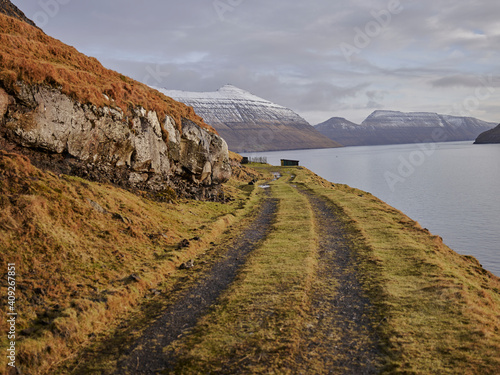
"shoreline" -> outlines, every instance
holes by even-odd
[[[493,159],[499,146],[487,148],[474,146],[468,142],[445,142],[436,144],[437,149],[430,156],[426,156],[422,165],[418,165],[404,174],[404,182],[399,178],[400,157],[408,162],[411,154],[422,150],[416,145],[397,145],[393,147],[380,146],[354,147],[328,151],[320,150],[255,154],[259,156],[267,156],[269,164],[279,164],[279,158],[298,160],[306,167],[332,183],[346,184],[371,193],[392,206],[397,208],[428,229],[442,237],[446,244],[461,254],[475,256],[490,271],[500,277],[500,254],[496,251],[500,226],[494,218],[500,207],[500,203],[487,197],[495,197],[494,189],[487,186],[497,186],[493,183],[500,175],[496,173],[481,177],[487,166],[480,162],[480,158]],[[388,173],[395,185],[395,192],[391,191],[384,175]],[[457,165],[453,168],[452,161],[442,155],[458,155]],[[431,182],[425,180],[437,175],[436,179]],[[485,186],[477,188],[480,180]],[[477,160],[478,167],[472,167]],[[446,180],[439,178],[446,175]]]

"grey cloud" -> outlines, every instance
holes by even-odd
[[[374,109],[372,110],[378,109],[382,109],[383,107],[383,105],[375,101],[371,100],[366,104],[366,108],[369,109]]]
[[[146,83],[173,89],[212,91],[226,83],[230,83],[300,112],[324,116],[328,114],[349,113],[358,118],[365,114],[368,107],[408,110],[430,108],[444,112],[474,88],[474,77],[496,73],[500,51],[499,3],[488,0],[467,1],[429,0],[400,0],[401,12],[393,14],[377,35],[369,36],[369,43],[352,56],[352,62],[347,61],[340,48],[341,43],[354,44],[357,30],[365,32],[368,24],[375,21],[374,14],[384,14],[392,0],[359,0],[327,2],[323,0],[300,1],[296,0],[243,0],[239,2],[219,0],[230,7],[222,14],[217,11],[212,0],[196,0],[178,1],[150,0],[144,3],[133,0],[72,0],[47,17],[48,21],[43,28],[47,33],[102,61],[104,65]],[[12,0],[30,17],[45,10],[40,4],[59,0]],[[489,112],[479,112],[486,120],[498,117],[500,112],[495,106],[500,94],[495,92],[483,105]],[[436,93],[426,102],[430,90]],[[462,92],[457,87],[470,90]]]
[[[471,88],[484,87],[500,87],[500,76],[495,76],[490,74],[486,75],[479,74],[477,75],[454,75],[448,76],[434,80],[431,84],[435,87],[467,87]]]

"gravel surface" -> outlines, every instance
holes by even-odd
[[[247,256],[266,235],[270,229],[277,207],[277,199],[266,198],[261,207],[259,213],[243,234],[229,250],[221,260],[214,264],[211,270],[193,287],[186,292],[175,304],[168,308],[151,326],[146,329],[138,340],[134,343],[129,351],[119,360],[115,375],[134,374],[154,374],[163,373],[173,369],[176,360],[171,354],[163,350],[176,340],[186,331],[194,327],[199,319],[208,312],[211,305],[215,303],[217,299],[228,287],[235,278],[240,267],[245,263]]]
[[[339,219],[335,208],[324,199],[315,195],[308,190],[299,188],[300,192],[307,196],[312,206],[320,238],[319,249],[319,258],[318,279],[313,289],[311,314],[314,318],[304,336],[304,346],[301,353],[302,361],[306,363],[312,357],[320,358],[324,365],[322,373],[341,374],[378,374],[380,367],[380,349],[377,344],[379,339],[372,326],[372,322],[368,315],[372,306],[363,291],[359,278],[359,273],[356,267],[356,258],[346,234],[345,224]]]
[[[378,374],[381,367],[381,351],[378,345],[379,340],[370,318],[371,305],[362,288],[355,254],[348,236],[346,225],[339,219],[340,214],[332,203],[304,188],[292,185],[308,198],[313,210],[319,237],[318,270],[311,294],[310,322],[305,327],[294,371],[301,374],[315,373],[320,374]],[[173,371],[177,359],[165,349],[193,328],[201,317],[209,312],[210,308],[233,281],[249,255],[270,232],[279,201],[270,198],[268,193],[256,217],[220,260],[192,287],[183,292],[180,297],[162,312],[159,318],[148,326],[141,335],[119,358],[115,375],[139,374],[164,374]],[[314,362],[315,368],[308,367]]]

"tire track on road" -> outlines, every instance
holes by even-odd
[[[115,375],[134,374],[154,374],[173,369],[175,358],[169,353],[163,350],[180,337],[184,332],[194,327],[199,319],[208,312],[210,307],[235,279],[238,271],[245,262],[248,254],[252,252],[267,235],[277,210],[278,203],[276,199],[266,198],[263,203],[256,217],[237,241],[227,252],[223,259],[214,264],[212,268],[195,286],[190,289],[170,307],[149,327],[145,330],[140,339],[136,341],[125,357],[119,360]]]
[[[372,306],[369,300],[364,293],[357,268],[356,256],[348,239],[346,226],[339,218],[339,214],[332,204],[325,199],[316,195],[304,188],[298,187],[298,190],[308,198],[314,212],[319,239],[317,282],[313,288],[312,297],[312,309],[311,314],[314,318],[312,323],[308,325],[308,331],[305,336],[301,357],[304,364],[313,358],[319,359],[323,364],[322,373],[349,374],[363,375],[379,373],[381,353],[379,346],[379,338],[374,329],[370,317]]]

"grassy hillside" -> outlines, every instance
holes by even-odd
[[[335,185],[301,168],[257,167],[261,171],[280,171],[285,177],[273,183],[274,195],[280,199],[280,212],[273,233],[258,252],[253,254],[237,281],[226,293],[212,313],[202,320],[193,332],[172,347],[180,359],[176,373],[197,374],[216,372],[227,373],[295,373],[300,370],[306,373],[329,373],[319,353],[304,353],[301,339],[317,317],[308,315],[310,310],[311,285],[316,278],[317,257],[315,253],[317,235],[310,208],[304,198],[290,187],[290,175],[296,176],[291,184],[305,187],[326,198],[340,210],[339,215],[346,224],[362,276],[364,288],[375,307],[373,321],[382,340],[383,364],[382,374],[497,374],[500,367],[500,279],[482,268],[474,258],[457,254],[442,243],[440,238],[431,234],[406,216],[370,194],[342,185]],[[324,288],[322,294],[335,294],[335,290]]]
[[[186,118],[211,131],[216,132],[198,116],[194,112],[192,108],[173,100],[141,83],[137,82],[114,71],[105,68],[94,58],[86,56],[75,49],[45,34],[39,29],[19,20],[0,13],[0,85],[14,91],[17,80],[32,84],[45,84],[58,89],[81,103],[89,103],[98,106],[120,107],[126,114],[132,108],[139,106],[156,111],[161,119],[168,115],[174,118],[180,130],[181,119]]]
[[[176,276],[180,264],[214,249],[221,233],[249,211],[257,199],[249,195],[254,188],[234,179],[225,186],[226,193],[236,198],[230,204],[177,200],[173,196],[174,203],[159,203],[112,186],[87,181],[76,177],[60,176],[38,170],[25,157],[0,151],[0,266],[4,276],[9,263],[15,263],[17,273],[16,308],[19,313],[16,338],[18,365],[30,375],[49,370],[54,363],[76,351],[92,337],[112,325],[119,316],[137,304],[138,300],[150,295],[159,284]],[[6,291],[0,302],[2,315],[6,317]],[[0,335],[1,350],[7,347],[7,335]],[[183,238],[189,240],[189,246],[184,248],[177,247]],[[0,331],[7,332],[6,318],[0,321]],[[254,178],[253,172],[241,171],[243,178]],[[0,356],[0,369],[5,369],[6,357]],[[6,279],[2,277],[2,291],[6,290]],[[237,188],[244,184],[245,190]]]
[[[346,224],[365,289],[375,307],[373,318],[382,341],[384,373],[429,374],[496,374],[500,364],[500,279],[482,268],[474,258],[457,254],[444,245],[439,237],[433,235],[403,214],[369,194],[343,185],[333,185],[303,168],[258,167],[261,173],[280,170],[284,177],[272,183],[272,195],[280,200],[278,216],[266,241],[252,254],[236,281],[225,293],[215,309],[203,319],[193,332],[173,346],[180,359],[180,372],[193,373],[244,367],[248,373],[264,373],[271,369],[316,369],[319,373],[326,372],[321,356],[302,354],[304,332],[316,319],[311,313],[311,288],[316,282],[318,233],[309,203],[292,185],[302,186],[330,201]],[[263,190],[234,179],[225,186],[226,192],[236,199],[228,204],[175,200],[171,203],[161,203],[103,184],[89,182],[82,179],[40,171],[19,155],[0,152],[0,267],[5,270],[8,263],[15,263],[17,271],[16,307],[19,314],[16,339],[18,363],[26,374],[51,373],[65,359],[78,360],[81,351],[98,338],[114,332],[126,314],[147,324],[147,319],[141,313],[143,302],[153,299],[157,289],[166,290],[198,276],[205,261],[220,253],[223,239],[238,234],[258,203]],[[195,272],[179,270],[179,264],[195,258]],[[244,179],[256,178],[255,172],[245,169],[234,173]],[[7,306],[4,292],[1,302],[1,314],[5,316]],[[1,351],[7,347],[6,335],[1,335]],[[184,238],[191,242],[185,249],[178,246]],[[6,357],[0,357],[0,368],[5,369]],[[5,318],[0,324],[0,330],[7,331]],[[335,295],[335,288],[323,292]],[[292,183],[288,182],[291,174],[296,176]]]

